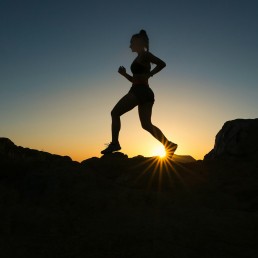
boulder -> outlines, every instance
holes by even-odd
[[[231,121],[227,121],[223,126],[216,136],[214,148],[207,154],[205,155],[204,160],[225,159],[248,159],[255,160],[258,156],[258,118],[254,119],[236,119]]]

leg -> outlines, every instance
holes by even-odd
[[[142,128],[146,130],[150,133],[158,140],[164,145],[167,145],[169,141],[167,139],[159,128],[152,124],[151,119],[152,110],[153,104],[152,102],[147,102],[139,105],[138,108],[139,115],[142,127]]]
[[[128,93],[118,101],[118,102],[112,110],[111,112],[112,120],[112,143],[118,143],[119,132],[121,127],[120,116],[134,108],[134,107],[138,105],[137,99],[136,98],[133,94],[129,93]]]

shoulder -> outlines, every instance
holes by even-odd
[[[150,59],[154,57],[155,57],[155,55],[148,51],[145,51],[144,55],[146,59]]]
[[[151,53],[152,52],[146,51],[142,54],[141,58],[140,58],[142,63],[150,63],[153,59],[154,58],[156,57]]]
[[[154,53],[148,52],[146,50],[146,60],[149,60],[147,61],[155,64],[164,65],[162,66],[166,65],[165,62],[158,57],[153,54]]]
[[[146,51],[145,54],[145,59],[147,62],[156,63],[157,62],[159,58],[158,58],[152,53],[148,51]]]
[[[148,56],[152,56],[153,54],[153,53],[149,51],[145,51],[145,55]]]

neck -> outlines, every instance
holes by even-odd
[[[145,50],[141,50],[137,52],[138,56],[145,52]]]

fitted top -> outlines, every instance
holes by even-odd
[[[146,65],[135,60],[134,60],[131,65],[131,72],[134,74],[145,74],[149,73],[151,68],[150,64]]]

